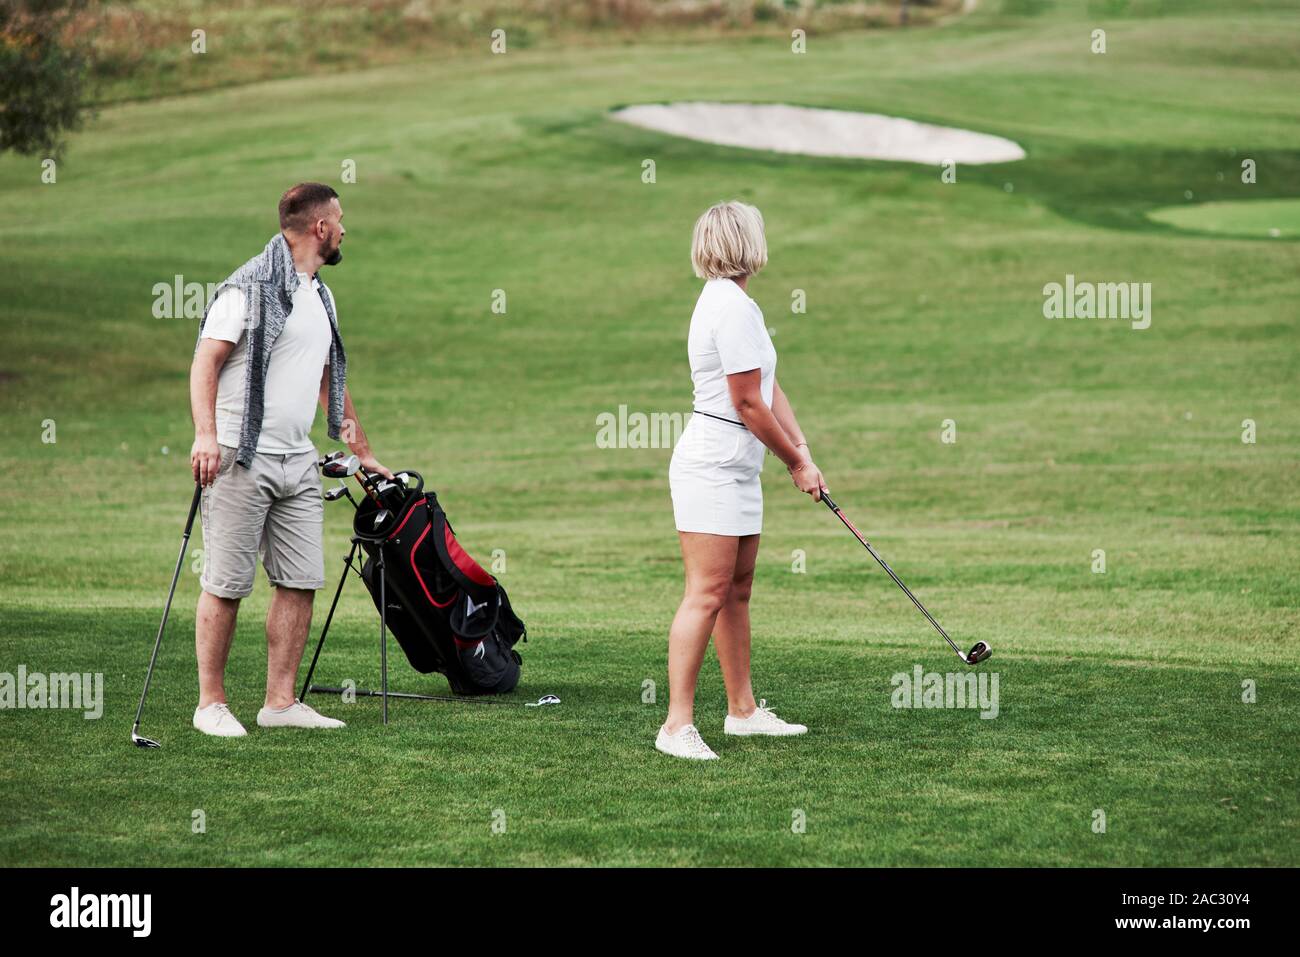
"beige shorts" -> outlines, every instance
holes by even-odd
[[[281,587],[315,590],[324,586],[324,568],[322,540],[323,504],[315,450],[290,454],[256,453],[250,469],[235,464],[236,448],[220,445],[221,458],[217,479],[202,492],[201,509],[204,546],[203,568],[200,583],[203,590],[222,598],[243,598],[251,593],[259,554],[271,584]]]

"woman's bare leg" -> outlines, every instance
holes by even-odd
[[[750,668],[751,631],[750,627],[749,604],[760,536],[756,534],[740,538],[728,596],[717,616],[714,632],[714,639],[728,698],[728,714],[745,719],[757,709],[752,689]]]
[[[693,707],[697,678],[715,621],[731,590],[740,538],[702,533],[679,532],[685,572],[685,593],[670,628],[668,661],[669,683],[669,708],[664,727],[666,734],[675,734],[682,726],[693,723]]]

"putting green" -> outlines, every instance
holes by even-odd
[[[1149,219],[1181,229],[1240,237],[1293,238],[1300,236],[1300,198],[1213,202],[1191,205],[1163,207],[1148,214]]]

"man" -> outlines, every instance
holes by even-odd
[[[224,675],[241,599],[251,593],[259,553],[274,591],[266,623],[268,654],[266,697],[256,722],[262,727],[338,728],[345,725],[294,699],[294,684],[309,632],[314,592],[325,584],[322,545],[323,506],[314,448],[309,437],[317,404],[326,410],[330,439],[344,439],[365,468],[392,477],[373,455],[346,387],[346,361],[331,293],[317,275],[321,266],[339,264],[344,231],[337,192],[320,183],[302,183],[286,191],[279,203],[280,233],[218,287],[202,322],[191,373],[190,389],[195,438],[190,460],[196,482],[202,483],[203,570],[196,619],[199,700],[193,727],[210,735],[236,737],[247,733],[227,706]]]

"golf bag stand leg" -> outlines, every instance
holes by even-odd
[[[352,570],[352,563],[359,545],[359,540],[353,537],[350,551],[345,561],[344,567],[316,648],[299,696],[299,701],[305,701],[307,696],[313,689],[311,681],[316,667],[338,603],[348,572]]]
[[[382,723],[388,725],[388,686],[387,653],[386,612],[387,607],[386,596],[386,579],[384,549],[382,543],[376,553],[376,566],[379,581],[381,675]]]
[[[184,529],[182,539],[169,590],[147,671],[146,678],[136,713],[131,735],[132,742],[140,747],[151,748],[162,747],[157,741],[139,736],[138,731],[146,698],[177,585],[180,572],[191,535],[195,518],[200,506],[203,485],[196,482],[193,496]]]

